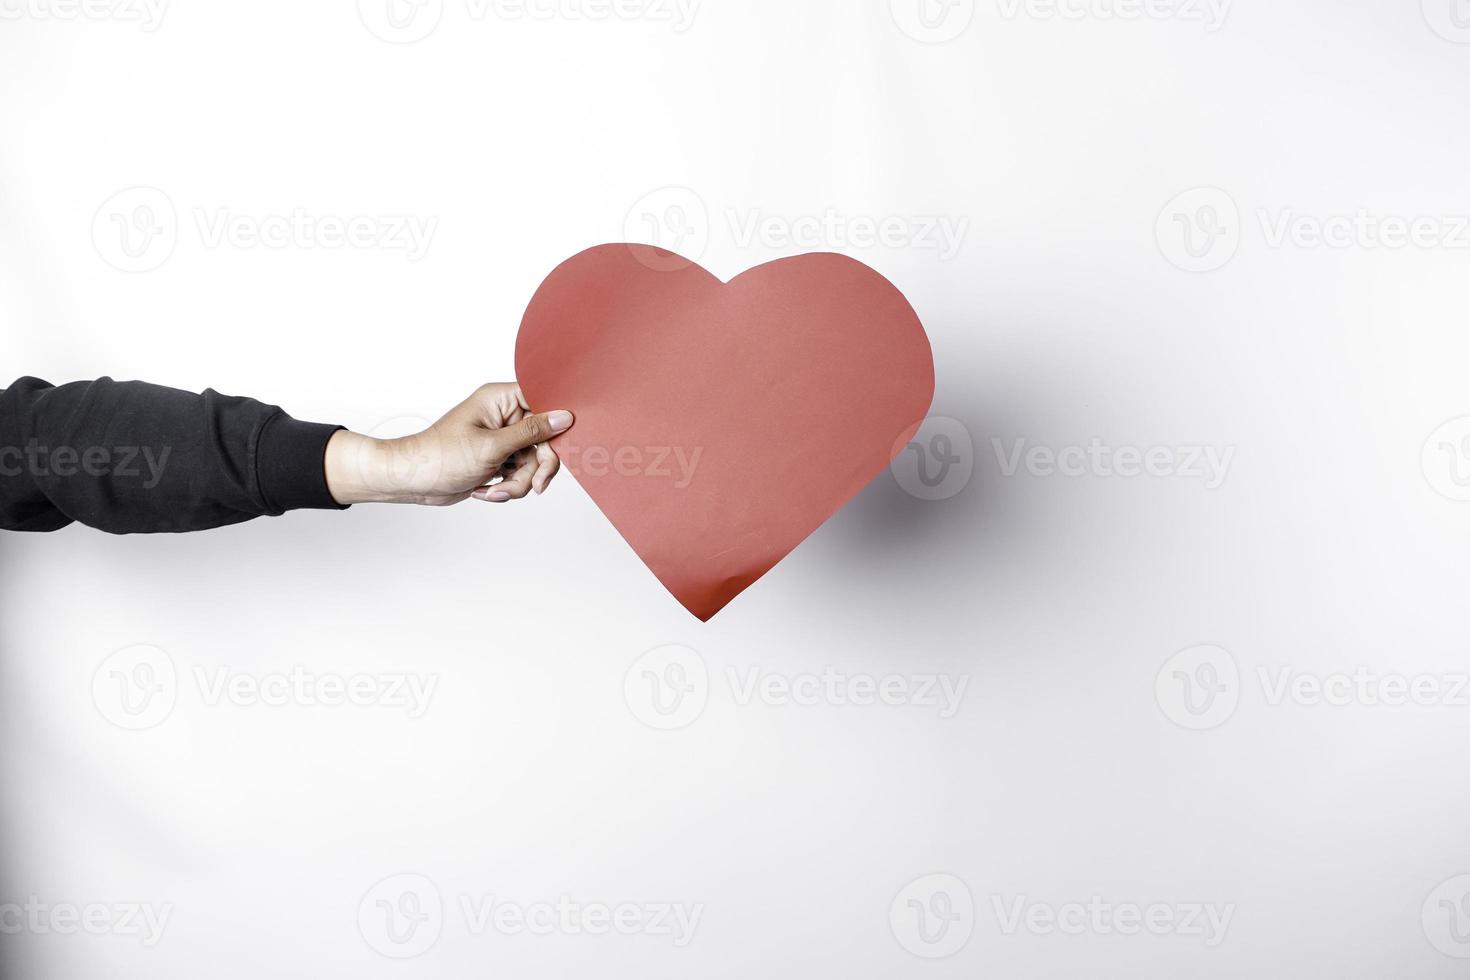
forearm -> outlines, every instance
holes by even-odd
[[[209,391],[198,394],[137,382],[115,382],[108,378],[54,387],[35,378],[23,378],[0,393],[0,529],[47,531],[76,521],[114,533],[191,531],[221,526],[301,508],[337,508],[328,491],[324,463],[326,445],[337,427],[299,422],[275,406]]]
[[[391,439],[378,439],[345,430],[335,432],[326,446],[324,466],[328,492],[338,504],[387,503],[444,506],[468,498],[475,487],[494,476],[495,465],[477,456],[475,449],[462,438],[446,435],[432,427],[417,434]]]
[[[335,501],[344,506],[363,503],[421,503],[423,494],[412,491],[412,482],[418,470],[428,464],[427,453],[415,450],[412,443],[424,436],[395,440],[379,440],[343,429],[333,434],[325,449],[324,468],[328,492]]]

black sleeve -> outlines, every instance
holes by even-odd
[[[324,461],[326,443],[340,427],[297,421],[277,407],[208,390],[201,395],[139,382],[116,382],[108,378],[55,386],[28,376],[0,392],[0,530],[51,531],[75,521],[113,533],[180,532],[212,528],[301,508],[340,509],[327,490]]]

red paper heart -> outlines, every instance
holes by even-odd
[[[885,468],[916,431],[932,402],[934,377],[931,347],[919,319],[901,293],[882,276],[856,260],[830,253],[805,254],[753,268],[726,284],[693,262],[651,246],[612,244],[581,252],[555,269],[533,297],[519,331],[516,356],[517,379],[536,411],[565,408],[575,412],[576,424],[553,443],[565,464],[643,561],[679,602],[706,621],[776,564]]]

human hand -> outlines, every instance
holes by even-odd
[[[395,439],[378,439],[339,430],[326,445],[325,466],[329,492],[339,504],[383,502],[447,506],[472,498],[498,503],[525,497],[531,490],[541,494],[560,469],[560,461],[546,441],[573,425],[570,411],[532,414],[518,384],[486,384],[422,433]]]

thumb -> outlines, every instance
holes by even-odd
[[[559,410],[548,413],[530,415],[513,424],[492,432],[491,436],[498,455],[508,457],[518,451],[547,441],[554,436],[569,429],[574,422],[571,412]]]

